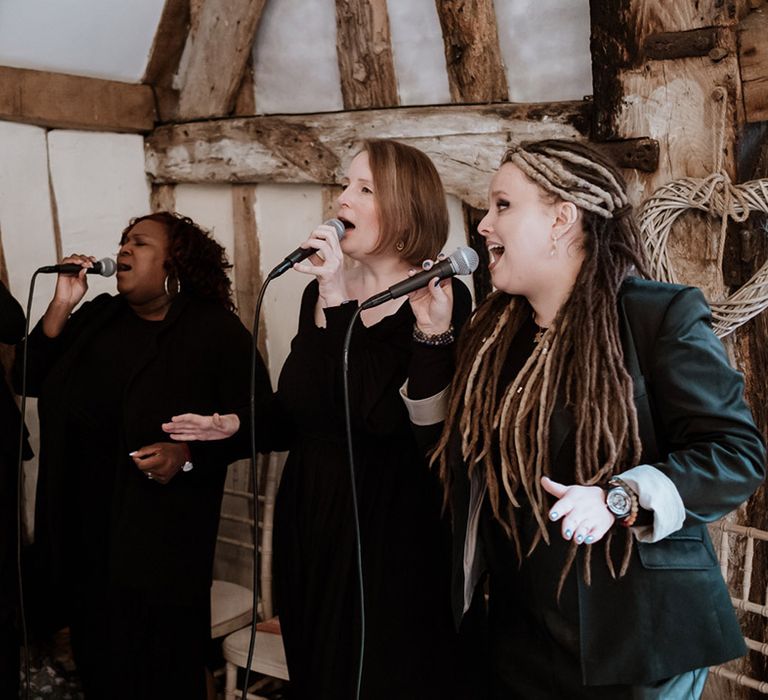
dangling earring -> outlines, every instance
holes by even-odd
[[[405,242],[402,240],[400,240],[396,243],[395,248],[397,252],[402,252],[405,248]]]
[[[552,245],[549,254],[550,257],[554,257],[557,255],[558,249],[557,245],[558,237],[553,235],[552,238]]]
[[[181,291],[181,284],[179,279],[175,277],[176,286],[176,290],[173,295],[170,293],[169,286],[169,280],[170,276],[166,275],[164,282],[164,290],[167,297],[171,298],[177,296]]]

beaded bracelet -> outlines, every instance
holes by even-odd
[[[428,335],[421,331],[416,324],[414,324],[413,333],[413,339],[418,342],[426,345],[435,346],[441,346],[453,343],[455,339],[454,334],[454,328],[452,324],[446,331],[438,334]]]

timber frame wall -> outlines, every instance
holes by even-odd
[[[589,140],[609,151],[625,170],[635,204],[672,178],[707,176],[716,166],[712,140],[720,108],[713,96],[716,87],[726,88],[729,114],[723,162],[735,181],[768,176],[768,7],[762,0],[590,0],[594,96],[575,102],[516,104],[508,102],[508,89],[500,53],[493,0],[435,0],[444,44],[452,105],[400,107],[385,0],[336,0],[337,52],[345,112],[255,117],[251,52],[266,0],[167,0],[142,84],[136,85],[0,66],[0,119],[58,128],[144,133],[147,171],[153,184],[152,207],[173,209],[176,183],[228,183],[232,185],[238,274],[237,301],[245,321],[249,323],[260,278],[258,233],[253,209],[257,183],[314,183],[324,186],[329,210],[346,161],[365,137],[394,137],[422,149],[432,157],[449,192],[463,200],[468,239],[472,244],[488,181],[506,144],[520,138],[571,137]],[[716,270],[716,223],[690,216],[676,230],[673,257],[680,278],[703,288],[710,299],[721,298],[748,279],[768,253],[761,221],[734,231],[728,243],[723,274]],[[738,366],[746,373],[748,400],[765,435],[768,424],[768,319],[764,314],[749,323],[726,342]],[[766,495],[764,488],[735,517],[736,523],[768,530]],[[768,680],[764,656],[753,653],[737,670]],[[711,683],[708,697],[748,697],[749,690]],[[766,620],[743,619],[749,637],[766,640]],[[766,591],[766,553],[756,559],[754,588]],[[182,89],[172,87],[186,46]],[[489,290],[489,279],[477,276],[479,294]]]

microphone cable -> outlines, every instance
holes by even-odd
[[[358,587],[360,599],[360,642],[355,700],[359,700],[361,691],[365,651],[366,622],[361,535],[354,457],[354,450],[352,434],[349,380],[349,351],[353,329],[363,309],[359,305],[350,322],[346,332],[343,347],[342,375],[347,445],[355,539],[358,581]]]
[[[258,341],[262,304],[267,287],[274,277],[271,273],[261,286],[257,299],[251,339],[251,365],[249,393],[249,431],[251,450],[250,462],[253,496],[253,523],[252,528],[254,549],[252,582],[253,586],[253,595],[252,602],[253,612],[248,650],[241,699],[246,700],[251,668],[251,661],[253,656],[258,622],[259,584],[260,567],[259,562],[259,546],[260,542],[258,521],[259,517],[259,489],[256,444],[255,412],[256,404],[256,370],[258,355]]]
[[[22,637],[22,643],[25,680],[23,691],[23,700],[30,700],[31,681],[29,643],[24,600],[22,566],[23,480],[23,453],[25,418],[27,394],[27,366],[29,329],[32,303],[37,276],[41,270],[36,270],[31,279],[26,311],[24,341],[22,357],[22,382],[20,398],[20,420],[18,440],[18,450],[16,470],[17,476],[16,495],[17,499],[16,518],[16,562],[19,606]]]

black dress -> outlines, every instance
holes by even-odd
[[[369,328],[358,322],[352,339],[350,355],[350,389],[364,572],[366,627],[362,698],[420,699],[461,697],[454,679],[456,640],[450,617],[448,535],[440,518],[440,486],[416,445],[407,413],[398,392],[408,375],[414,318],[408,303]],[[345,438],[341,367],[344,334],[357,306],[355,302],[325,309],[327,328],[317,328],[314,316],[319,287],[313,281],[303,294],[298,331],[279,379],[278,401],[292,427],[291,449],[279,490],[276,509],[275,552],[277,600],[294,698],[354,698],[358,666],[360,617],[349,468]],[[465,287],[457,283],[454,325],[459,328],[470,312],[470,297]]]
[[[238,437],[214,442],[189,444],[194,470],[177,473],[166,486],[145,478],[128,454],[143,446],[169,440],[160,425],[185,410],[205,414],[218,410],[230,411],[248,403],[250,336],[235,315],[218,303],[181,295],[174,299],[164,321],[155,322],[139,319],[121,296],[100,295],[73,313],[59,337],[47,339],[39,323],[28,339],[29,362],[28,387],[30,395],[39,397],[40,433],[40,471],[37,490],[34,558],[44,589],[45,616],[54,624],[70,624],[77,662],[87,698],[116,700],[170,698],[205,698],[204,662],[210,631],[209,606],[214,549],[227,464],[248,454],[248,442]],[[257,390],[259,401],[271,394],[264,364],[257,358]]]

